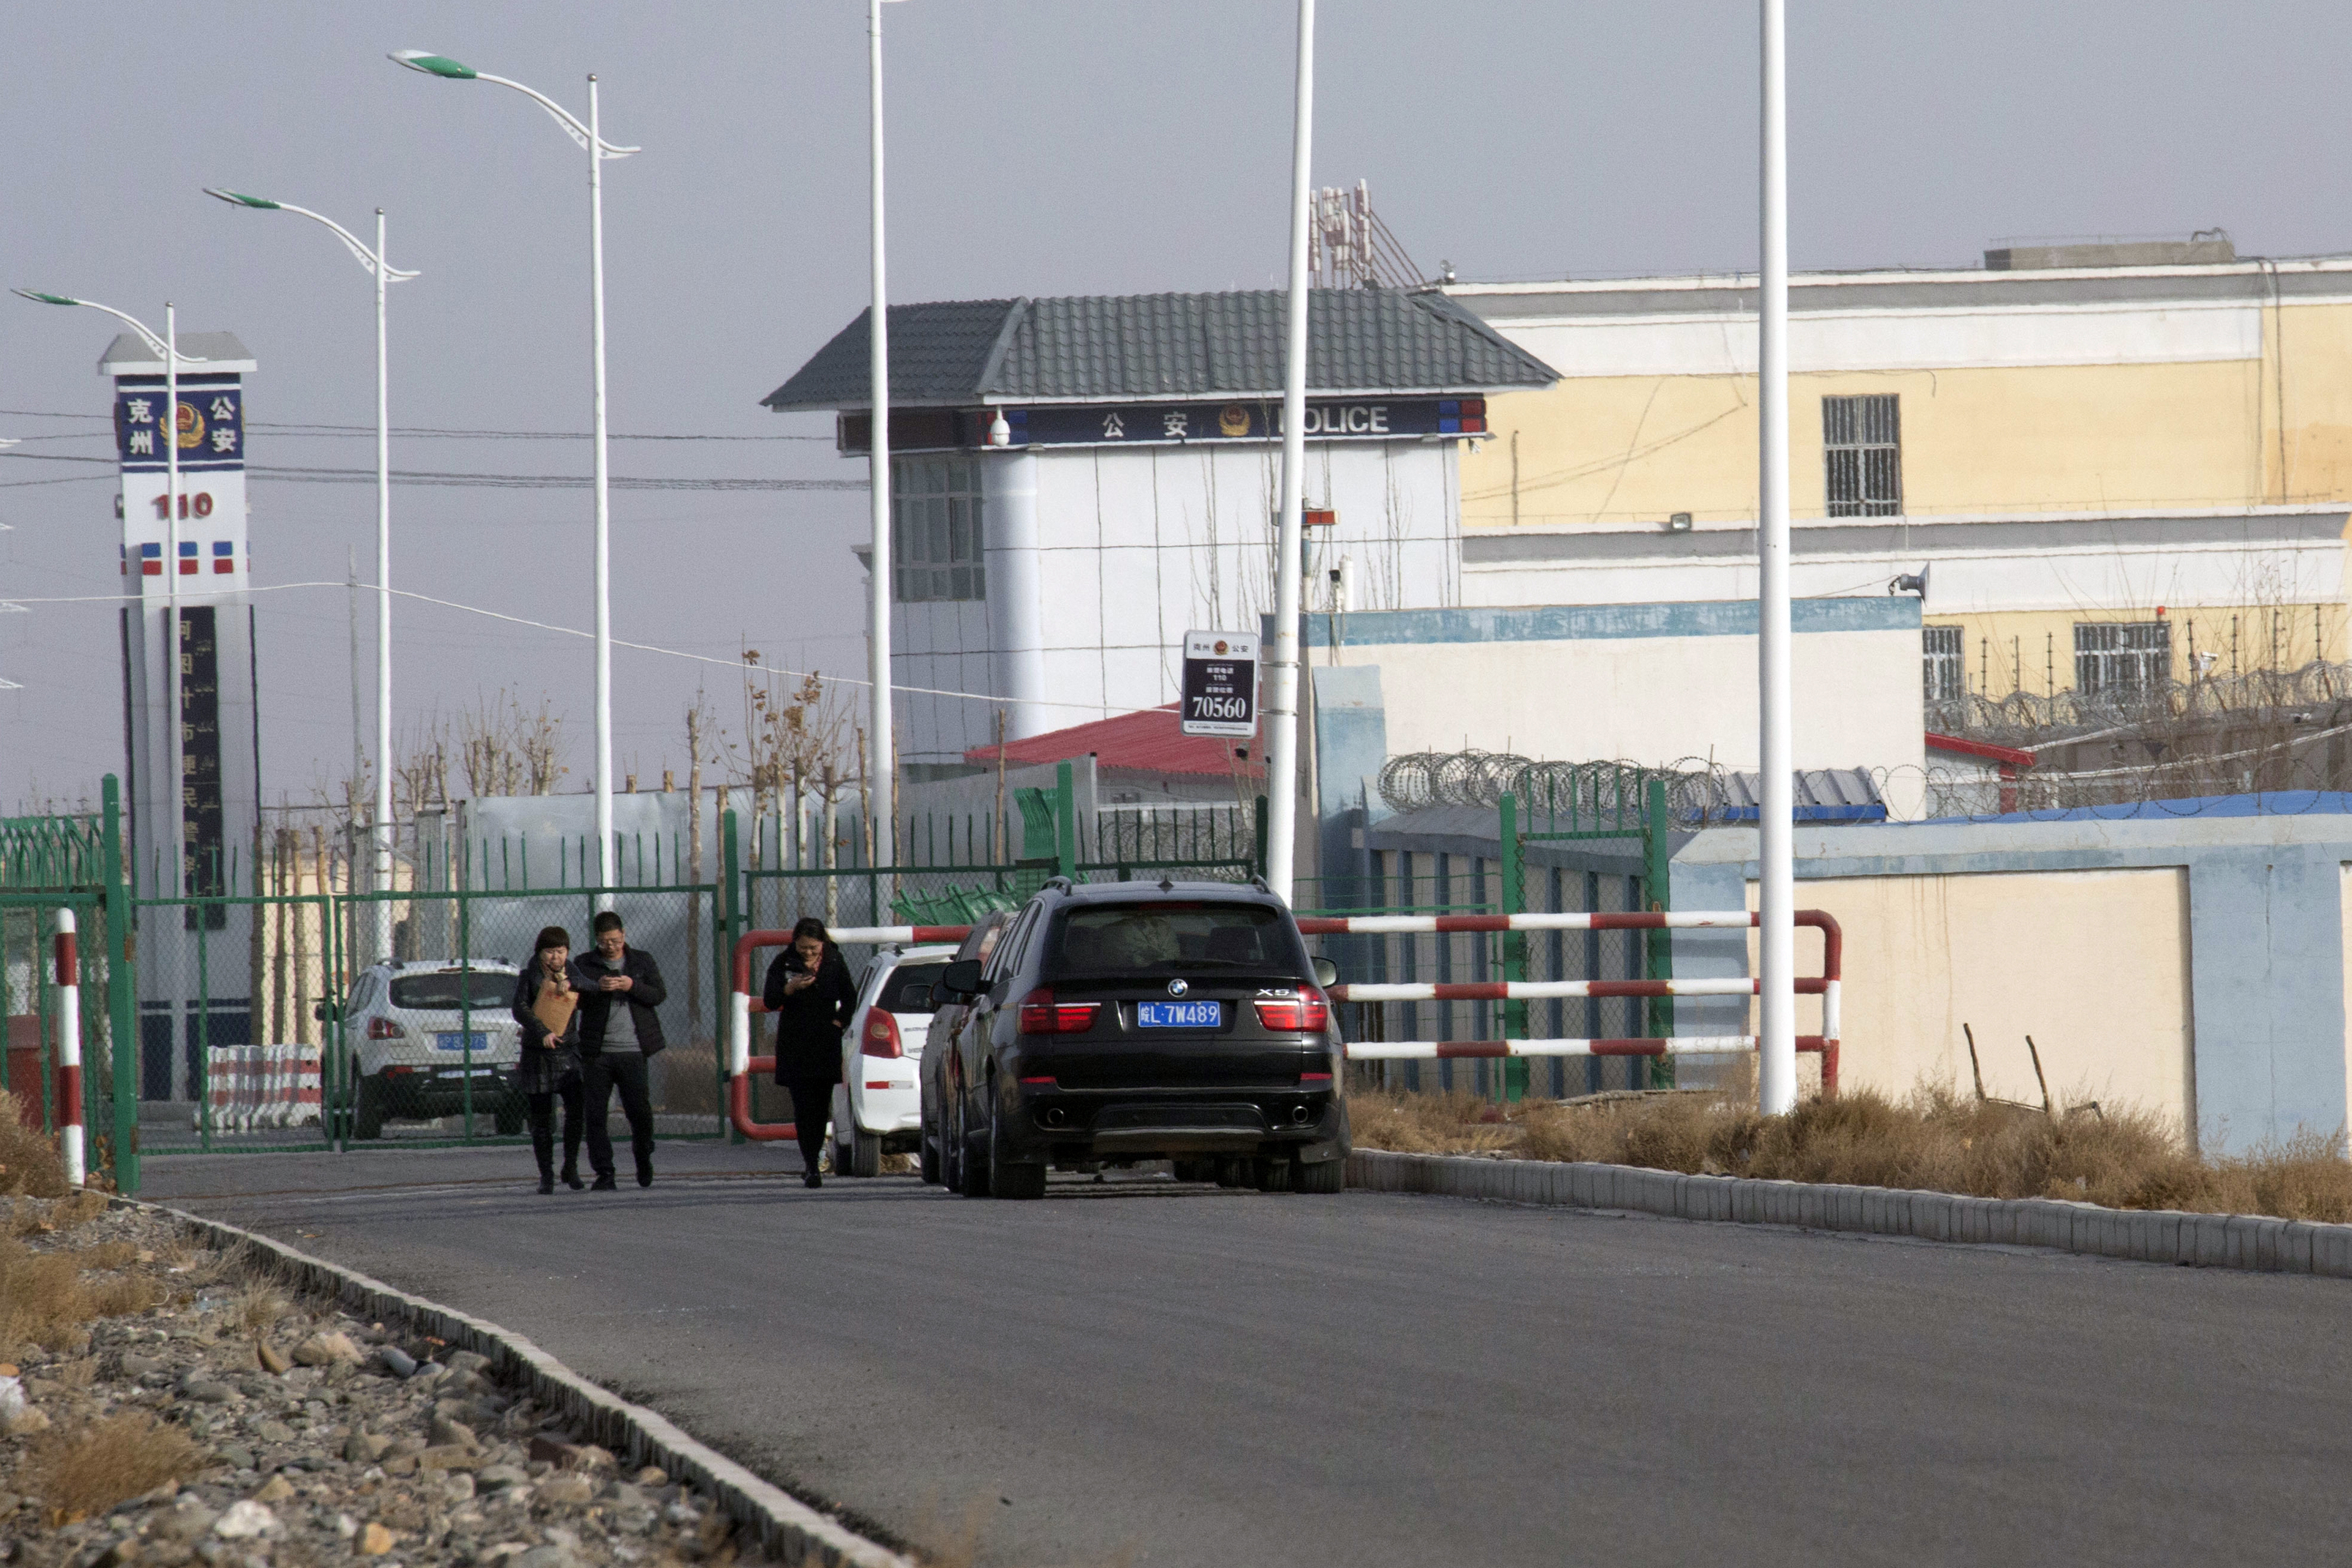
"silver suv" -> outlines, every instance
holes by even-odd
[[[387,962],[362,971],[341,1009],[345,1058],[340,1079],[355,1085],[352,1135],[362,1140],[379,1138],[387,1119],[431,1119],[463,1113],[469,1099],[476,1116],[489,1115],[502,1136],[520,1132],[525,1116],[524,1100],[511,1087],[520,1051],[520,1030],[511,1011],[519,970],[502,960],[474,960],[467,970],[446,960]]]

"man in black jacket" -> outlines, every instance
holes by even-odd
[[[609,910],[593,917],[594,949],[576,964],[583,976],[578,1037],[583,1069],[587,1145],[595,1177],[592,1191],[616,1189],[614,1158],[606,1121],[612,1093],[617,1089],[630,1127],[637,1183],[641,1187],[652,1185],[654,1134],[648,1084],[648,1061],[665,1047],[657,1009],[666,998],[666,986],[653,955],[627,945],[621,915]]]

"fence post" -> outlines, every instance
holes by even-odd
[[[1066,760],[1057,764],[1055,798],[1056,876],[1075,879],[1077,858],[1077,838],[1072,763]]]
[[[58,999],[54,1110],[67,1184],[72,1186],[85,1185],[86,1174],[81,1084],[79,972],[75,910],[68,905],[59,910],[54,948]]]
[[[112,1156],[116,1190],[132,1195],[139,1188],[139,1163],[136,1145],[138,1097],[135,984],[132,972],[130,903],[121,845],[120,784],[115,774],[103,776],[101,801],[108,1008],[111,1068]]]
[[[733,809],[721,813],[719,826],[720,848],[719,887],[713,899],[716,936],[712,944],[714,966],[714,997],[730,998],[732,991],[731,956],[740,934],[741,920],[740,903],[741,882],[739,867],[738,816]],[[730,1145],[747,1141],[727,1111],[730,1089],[728,1032],[725,1009],[731,1002],[722,1002],[714,1033],[714,1066],[720,1113]]]
[[[1643,842],[1644,902],[1650,911],[1664,911],[1671,908],[1669,820],[1665,781],[1654,778],[1647,782]],[[1647,932],[1645,978],[1658,980],[1673,977],[1671,932],[1662,929]],[[1653,997],[1648,1004],[1648,1037],[1664,1038],[1673,1034],[1674,1003],[1672,997]],[[1672,1088],[1675,1083],[1675,1065],[1671,1055],[1654,1058],[1635,1058],[1649,1064],[1649,1075],[1656,1087]]]
[[[1526,911],[1524,864],[1517,816],[1517,800],[1512,792],[1503,792],[1499,800],[1500,880],[1501,912],[1507,916]],[[1501,938],[1501,972],[1506,984],[1527,980],[1527,939],[1524,931],[1506,931]],[[1525,1058],[1508,1058],[1504,1060],[1503,1099],[1514,1103],[1525,1100],[1530,1073]],[[1503,1010],[1503,1037],[1509,1039],[1528,1038],[1528,1008],[1526,1000],[1506,1000]]]

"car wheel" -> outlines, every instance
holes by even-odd
[[[837,1154],[836,1167],[845,1169],[847,1174],[858,1177],[879,1176],[882,1153],[880,1135],[853,1126],[851,1142],[845,1163]]]
[[[1004,1199],[1033,1200],[1044,1197],[1048,1169],[1043,1163],[1031,1163],[1012,1162],[1008,1157],[1007,1142],[1001,1119],[992,1110],[990,1119],[989,1152],[989,1183],[994,1196]]]
[[[1213,1179],[1218,1186],[1224,1188],[1240,1188],[1251,1184],[1251,1162],[1244,1158],[1226,1158],[1215,1160]]]
[[[378,1075],[360,1079],[353,1119],[352,1137],[359,1140],[373,1140],[381,1138],[388,1110],[389,1088]]]
[[[1256,1190],[1266,1193],[1286,1192],[1292,1189],[1291,1180],[1293,1163],[1286,1158],[1260,1158],[1251,1162],[1251,1180]]]
[[[1336,1194],[1345,1191],[1346,1162],[1342,1159],[1314,1163],[1294,1163],[1291,1173],[1291,1190],[1297,1193],[1324,1194]]]
[[[1213,1159],[1195,1158],[1177,1158],[1171,1163],[1173,1179],[1181,1183],[1198,1184],[1214,1181],[1216,1176],[1216,1163]]]
[[[975,1198],[985,1197],[990,1194],[990,1172],[984,1155],[977,1154],[971,1146],[963,1095],[959,1091],[954,1130],[959,1173],[961,1178],[958,1189],[964,1196]]]

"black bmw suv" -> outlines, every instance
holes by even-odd
[[[942,1177],[967,1196],[1040,1197],[1048,1171],[1173,1159],[1179,1179],[1324,1194],[1341,1190],[1349,1140],[1341,1075],[1343,1045],[1323,988],[1334,976],[1327,961],[1311,960],[1286,906],[1261,886],[1129,882],[1077,886],[1056,878],[1027,903],[989,960],[950,963],[939,983],[941,1000],[970,1004],[942,1068]]]

